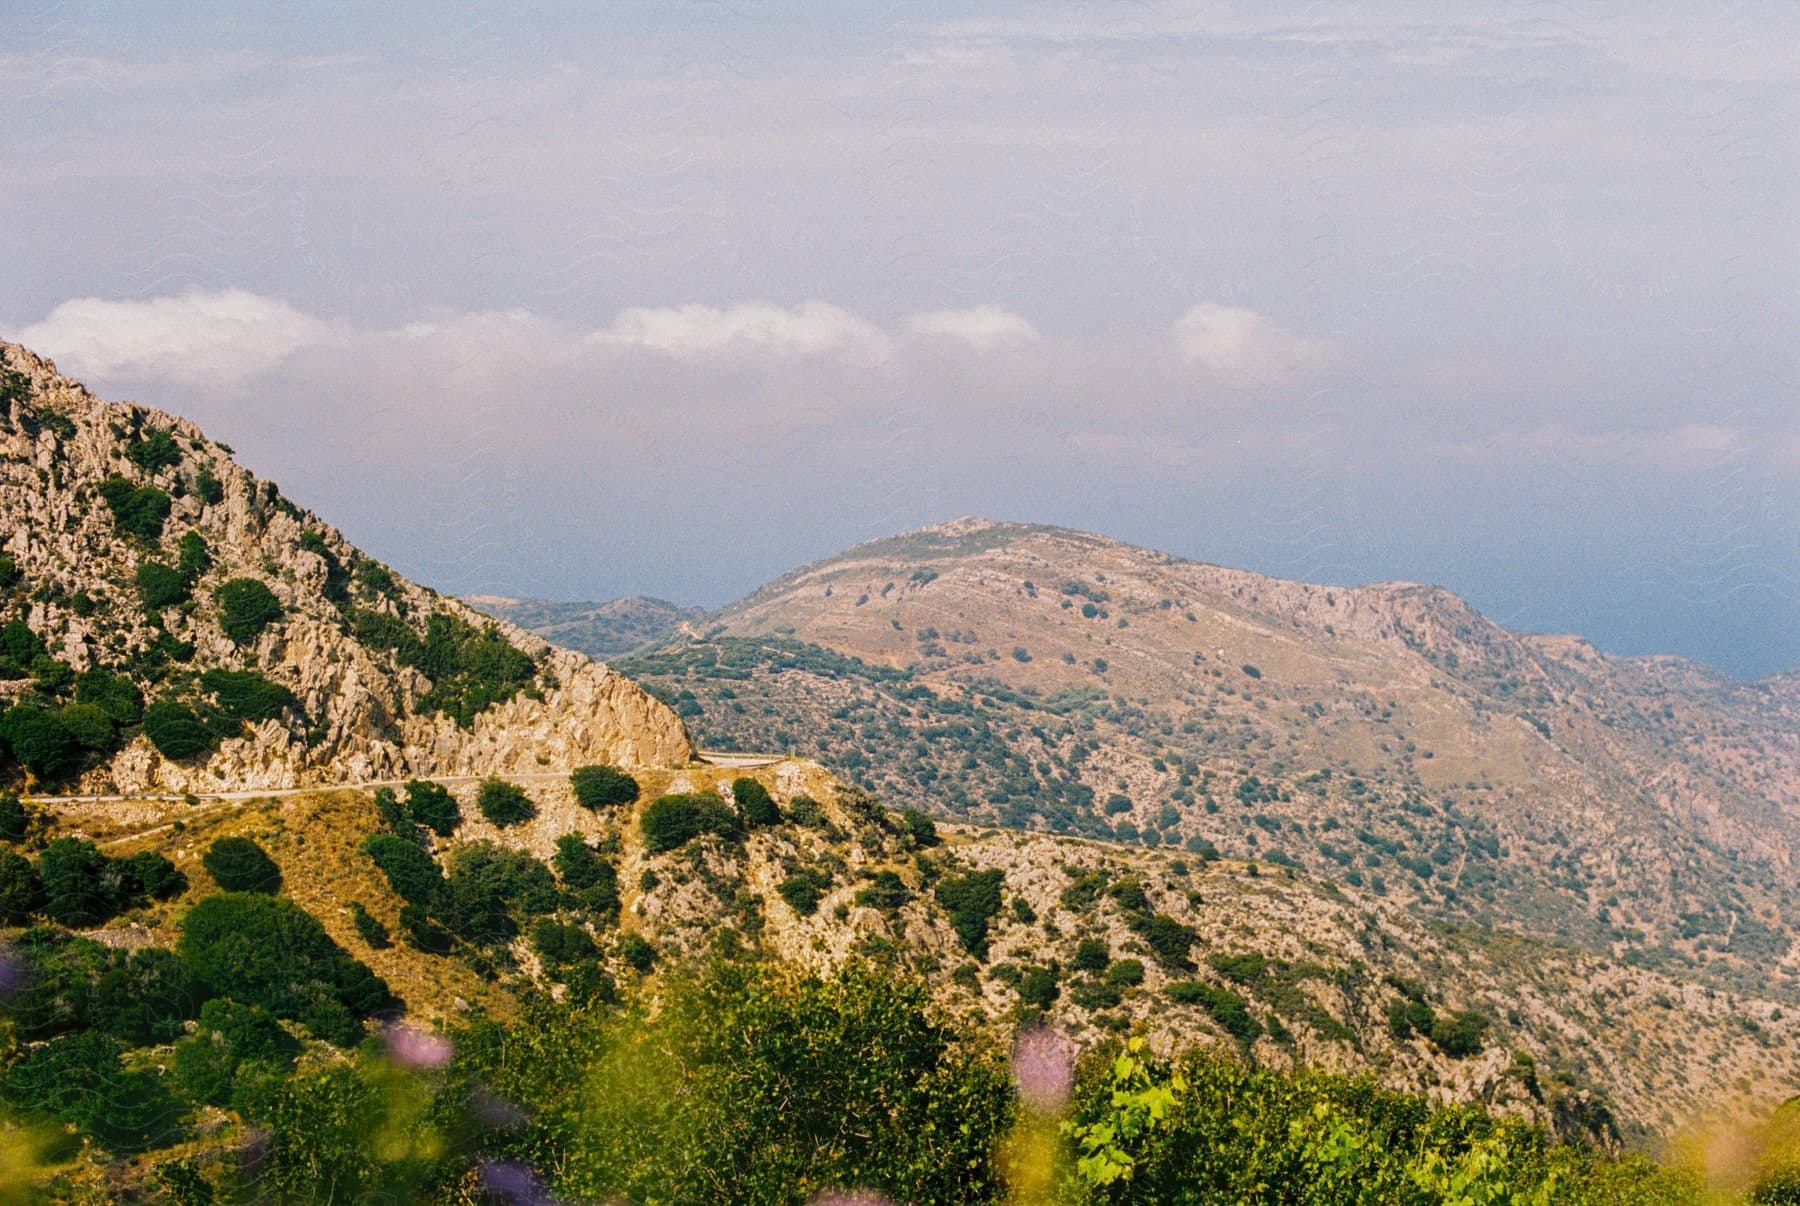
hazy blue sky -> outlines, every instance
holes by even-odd
[[[1432,4],[901,6],[137,6],[10,3],[1,10],[0,325],[100,391],[187,413],[378,556],[439,588],[581,598],[640,592],[715,604],[848,543],[968,512],[1089,528],[1189,556],[1312,580],[1420,579],[1449,586],[1510,627],[1585,633],[1610,650],[1685,652],[1746,675],[1800,665],[1800,139],[1800,10],[1793,6],[1467,6]]]

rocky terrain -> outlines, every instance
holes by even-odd
[[[1446,1101],[1477,1101],[1587,1139],[1644,1144],[1717,1107],[1760,1107],[1786,1096],[1795,1076],[1796,1014],[1763,996],[1725,991],[1546,943],[1427,924],[1398,902],[1286,869],[1080,839],[957,826],[921,827],[808,762],[786,760],[748,769],[696,768],[640,772],[641,798],[629,807],[591,811],[575,804],[566,779],[546,776],[524,783],[535,805],[530,819],[500,829],[480,816],[472,785],[454,788],[464,820],[450,836],[422,835],[446,866],[468,845],[493,841],[553,864],[559,838],[576,833],[615,870],[620,899],[617,922],[585,912],[605,972],[621,984],[698,959],[779,957],[825,971],[853,957],[895,961],[929,978],[945,1008],[1011,1025],[1045,1019],[1087,1044],[1113,1033],[1144,1033],[1159,1043],[1215,1042],[1269,1064],[1374,1072],[1383,1083]],[[280,866],[287,891],[396,990],[418,1020],[510,1015],[533,985],[564,993],[534,941],[528,914],[513,939],[430,954],[405,941],[372,946],[353,923],[353,901],[398,937],[404,905],[363,850],[382,823],[368,793],[334,792],[235,804],[150,803],[128,817],[103,803],[59,809],[60,832],[88,835],[114,854],[156,849],[171,858],[191,883],[189,894],[113,923],[107,940],[127,945],[164,942],[182,908],[211,890],[199,857],[221,835],[254,838]],[[776,822],[655,851],[646,843],[642,815],[661,794],[712,791],[729,801],[739,776],[767,786],[781,814]],[[1421,1008],[1437,1020],[1478,1017],[1473,1042],[1460,1046],[1430,1021],[1397,1025],[1394,1015]],[[991,872],[992,897],[970,908],[953,887]],[[973,915],[985,932],[973,943],[958,923]]]
[[[888,800],[948,816],[1292,864],[1450,920],[1545,936],[1648,965],[1681,964],[1741,985],[1794,989],[1796,808],[1800,803],[1800,694],[1794,674],[1745,685],[1684,659],[1610,657],[1577,638],[1508,633],[1441,588],[1396,582],[1349,588],[1278,581],[1067,530],[966,519],[866,545],[793,572],[623,666],[674,705],[711,747],[786,749],[821,761]]]
[[[0,734],[12,755],[3,773],[21,785],[67,787],[85,792],[265,788],[368,781],[414,774],[465,774],[606,762],[667,765],[685,762],[691,751],[681,720],[621,675],[402,578],[350,545],[337,531],[234,462],[230,452],[183,419],[144,407],[104,402],[23,348],[0,344],[0,515],[5,516],[0,555]]]

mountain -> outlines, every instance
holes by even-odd
[[[1741,986],[1795,989],[1793,860],[1800,849],[1800,678],[1790,674],[1746,685],[1678,657],[1611,657],[1578,638],[1508,633],[1445,589],[1403,582],[1344,588],[1291,582],[1181,559],[1088,533],[967,518],[868,544],[794,571],[622,666],[674,705],[712,748],[776,748],[815,758],[889,800],[947,816],[1291,864],[1454,921],[1538,935],[1642,963],[1681,965]]]
[[[467,596],[464,601],[478,610],[528,630],[557,645],[599,659],[632,652],[651,644],[680,623],[701,619],[705,611],[643,596],[600,602],[566,602],[487,595]]]
[[[409,581],[357,550],[333,528],[233,461],[230,452],[187,421],[146,407],[104,402],[22,347],[0,344],[0,513],[5,520],[0,566],[0,734],[13,755],[11,775],[92,792],[277,788],[429,775],[477,774],[597,762],[673,764],[693,752],[679,718],[619,674]]]
[[[287,1137],[335,1112],[357,1075],[395,1073],[370,1042],[403,1019],[502,1058],[494,1025],[511,1025],[537,1051],[567,1018],[622,1001],[643,1018],[710,969],[882,967],[992,1047],[1044,1022],[1089,1048],[1130,1035],[1169,1050],[1195,1042],[1271,1068],[1370,1073],[1386,1086],[1533,1119],[1570,1138],[1648,1145],[1707,1109],[1756,1110],[1791,1093],[1800,1023],[1787,977],[1785,895],[1760,870],[1785,838],[1782,797],[1729,794],[1782,769],[1795,707],[1790,680],[1742,687],[1681,662],[1605,659],[1575,643],[1505,634],[1444,593],[1418,587],[1308,588],[1196,565],[1078,533],[967,520],[869,546],[791,575],[718,615],[683,618],[657,649],[608,668],[395,575],[175,416],[97,399],[24,349],[0,346],[0,750],[0,1102],[95,1140],[72,1164],[52,1144],[56,1197],[157,1196],[164,1157],[221,1186],[270,1160],[305,1180],[308,1156]],[[1645,868],[1675,868],[1697,900],[1691,937],[1650,939],[1623,929],[1655,913],[1643,886],[1608,882],[1586,861],[1608,840]],[[1669,787],[1608,796],[1663,730],[1691,733]],[[803,749],[819,758],[698,753],[682,717],[719,744]],[[599,611],[652,623],[658,606]],[[483,1163],[452,1170],[470,1195]]]

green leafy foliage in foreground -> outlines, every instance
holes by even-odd
[[[1762,1170],[1731,1197],[1680,1171],[1553,1142],[1540,1128],[1377,1088],[1370,1079],[1259,1068],[1213,1049],[1160,1058],[1139,1039],[1091,1052],[1073,1068],[1056,1041],[1007,1043],[989,1030],[944,1019],[922,983],[885,968],[855,965],[822,979],[785,965],[720,964],[698,978],[674,973],[625,1006],[530,999],[514,1022],[481,1022],[442,1038],[412,1033],[338,1054],[302,1050],[277,1008],[225,997],[206,1001],[169,1059],[140,1057],[99,1027],[28,1047],[0,1069],[4,1100],[24,1119],[58,1118],[115,1152],[175,1144],[158,1177],[194,1190],[178,1200],[596,1200],[787,1203],[869,1191],[892,1201],[1208,1202],[1432,1204],[1781,1202],[1799,1164],[1784,1110],[1740,1148]],[[185,1120],[203,1103],[227,1108],[267,1141],[245,1147],[231,1131],[197,1146]],[[591,960],[592,942],[547,923],[532,938],[547,959]],[[68,956],[105,961],[93,945],[69,939]],[[5,1167],[20,1168],[17,1152],[0,1151]]]

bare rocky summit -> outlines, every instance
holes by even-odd
[[[339,532],[233,461],[229,451],[184,419],[142,406],[104,402],[22,347],[0,344],[5,403],[0,405],[1,623],[11,623],[0,643],[0,710],[16,704],[7,736],[17,762],[10,774],[88,791],[205,790],[290,787],[425,775],[481,774],[593,763],[679,765],[693,752],[680,719],[620,674],[396,575],[348,543]]]

